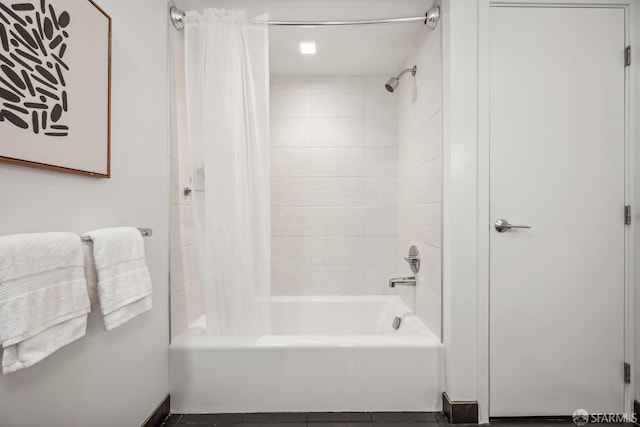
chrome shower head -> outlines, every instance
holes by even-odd
[[[386,90],[389,92],[393,93],[394,91],[397,87],[399,83],[399,78],[397,77],[392,77],[390,78],[389,78],[385,85]]]
[[[410,72],[411,72],[412,76],[415,76],[417,71],[417,66],[414,65],[412,68],[408,68],[402,71],[398,76],[389,78],[385,85],[385,88],[388,92],[393,93],[399,84],[400,79],[405,73]]]

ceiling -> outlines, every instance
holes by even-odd
[[[275,26],[270,26],[270,75],[281,76],[394,75],[399,71],[412,49],[421,31],[429,31],[421,22],[415,23],[303,28]],[[267,12],[270,20],[292,20],[301,21],[324,20],[356,20],[423,16],[434,1],[430,0],[174,0],[175,5],[182,10],[202,10],[206,8],[240,9],[245,11],[248,17],[255,17]],[[299,45],[300,41],[316,41],[317,53],[313,55],[300,55]]]

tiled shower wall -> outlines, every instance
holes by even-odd
[[[184,91],[183,48],[183,32],[170,31],[171,42],[170,97],[170,251],[171,336],[174,338],[204,313],[202,290],[199,282],[196,259],[192,196],[184,196],[184,187],[191,187],[191,167],[190,146],[188,140],[185,91]]]
[[[410,245],[416,245],[420,252],[422,262],[416,288],[398,288],[399,295],[408,303],[435,334],[441,338],[441,313],[442,309],[441,284],[441,241],[442,161],[442,82],[441,25],[433,31],[426,29],[418,40],[413,54],[407,61],[404,67],[409,68],[416,64],[418,69],[415,79],[404,77],[398,89],[398,181],[399,185],[398,200],[399,230],[397,258],[401,275],[411,275],[409,267],[401,258],[407,255]]]
[[[271,78],[271,145],[272,294],[277,295],[320,295],[381,294],[390,293],[387,282],[396,272],[398,225],[398,191],[396,97],[383,89],[386,77]]]

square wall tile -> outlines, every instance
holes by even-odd
[[[198,282],[197,284],[190,285],[185,288],[186,301],[187,313],[187,320],[189,325],[190,325],[201,317],[204,313],[204,298],[201,286]]]
[[[404,135],[400,136],[398,147],[399,151],[399,162],[401,169],[412,169],[420,165],[431,161],[441,156],[442,152],[441,118],[441,114],[436,114],[434,117],[416,129]]]
[[[309,89],[336,89],[359,90],[363,89],[363,78],[358,76],[331,76],[327,77],[313,77],[309,78]]]
[[[309,195],[310,205],[317,207],[359,207],[363,206],[365,195],[364,193],[365,179],[357,177],[333,177],[317,178],[309,178]]]
[[[365,267],[349,266],[322,266],[320,267],[312,267],[312,285],[315,290],[321,290],[324,295],[352,295],[363,294],[365,289]]]
[[[309,91],[305,89],[272,89],[270,92],[270,111],[271,117],[309,117]]]
[[[301,237],[272,236],[271,241],[271,262],[273,267],[288,266],[300,266],[311,265],[313,249],[314,249],[312,239]]]
[[[436,292],[431,288],[427,286],[422,286],[418,285],[415,289],[415,312],[430,330],[440,339],[442,339],[442,323],[441,319],[442,313],[441,309],[442,305],[442,295]]]
[[[366,259],[365,263],[368,266],[394,266],[396,262],[396,248],[397,240],[395,237],[379,236],[367,236],[365,239],[366,250],[364,255]]]
[[[271,75],[270,78],[270,89],[308,89],[310,80],[308,77],[288,76],[275,76]]]
[[[364,155],[363,148],[310,148],[310,157],[308,171],[308,176],[325,177],[338,177],[342,176],[357,177],[363,176],[364,168]]]
[[[424,244],[439,248],[441,247],[441,232],[442,228],[441,219],[441,203],[431,203],[433,204],[419,205],[414,205],[410,206],[411,212],[415,212],[415,220],[417,225],[414,236],[417,241]]]
[[[400,277],[401,275],[395,266],[365,266],[365,284],[366,294],[373,295],[395,295],[396,293],[394,288],[389,287],[388,280],[394,277]]]
[[[368,236],[397,236],[398,232],[398,211],[396,207],[375,207],[373,208],[366,208],[365,213],[365,234]]]
[[[315,147],[359,147],[363,145],[364,137],[363,118],[309,118],[309,136],[310,146]]]
[[[396,97],[385,90],[382,86],[379,90],[367,90],[364,95],[365,117],[369,118],[378,117],[396,117]]]
[[[272,295],[310,295],[311,280],[312,274],[311,276],[312,267],[304,266],[297,266],[277,267],[273,266],[271,270],[271,283]]]
[[[419,243],[417,245],[421,258],[421,268],[418,274],[423,282],[437,292],[441,294],[442,288],[442,252],[441,248],[431,246]]]
[[[271,145],[274,147],[305,147],[309,145],[309,119],[305,117],[285,118],[272,117],[270,121],[270,135]]]
[[[310,154],[309,148],[289,148],[273,147],[271,150],[271,176],[274,177],[299,176],[305,176],[309,174],[311,152]]]
[[[171,158],[170,161],[170,203],[183,204],[192,204],[192,196],[184,196],[184,188],[192,186],[191,167],[190,162],[181,159]]]
[[[367,177],[365,180],[365,197],[366,205],[370,207],[393,206],[397,206],[398,200],[398,187],[397,189],[398,179],[395,177]]]
[[[311,239],[313,250],[312,248],[311,263],[315,266],[366,266],[367,256],[365,249],[366,242],[364,237],[316,237]]]
[[[183,288],[175,292],[171,292],[170,304],[171,320],[171,335],[174,339],[188,328],[189,324],[187,313],[187,303],[185,289]]]
[[[399,177],[399,203],[404,204],[414,204],[418,203],[423,204],[440,202],[442,197],[442,158],[437,158],[429,162],[408,170],[401,170]]]
[[[373,118],[364,118],[364,146],[396,146],[398,137],[397,119],[395,117]]]
[[[319,89],[312,89],[310,92],[310,108],[309,112],[311,117],[363,117],[364,113],[364,103],[363,92],[360,90],[341,90]]]
[[[363,236],[365,233],[365,212],[364,208],[354,207],[328,207],[324,208],[307,208],[309,219],[310,217],[310,228],[312,236],[325,236],[329,237],[346,236]]]
[[[187,286],[187,285],[199,282],[199,273],[197,261],[197,254],[195,250],[195,244],[172,249],[170,250],[170,268],[171,291],[174,292]]]
[[[313,208],[297,207],[271,207],[271,236],[309,236],[314,235],[313,224],[313,219],[309,211]]]
[[[272,177],[270,190],[271,202],[271,206],[287,206],[291,207],[302,206],[310,206],[311,204],[310,182],[308,178],[300,177]]]
[[[441,203],[431,203],[433,204],[411,205],[399,206],[399,236],[414,242],[411,244],[420,243],[432,246],[437,248],[441,247],[441,231],[442,227],[441,222]]]
[[[195,244],[194,222],[193,211],[193,205],[173,204],[170,207],[170,246],[172,249]]]
[[[397,176],[398,171],[397,164],[397,147],[366,147],[364,153],[365,161],[365,176],[369,177],[380,176],[393,177]]]

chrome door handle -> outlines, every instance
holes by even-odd
[[[507,220],[503,219],[500,219],[496,220],[494,225],[496,230],[501,233],[509,230],[513,228],[530,229],[531,227],[532,226],[522,225],[511,225]]]

